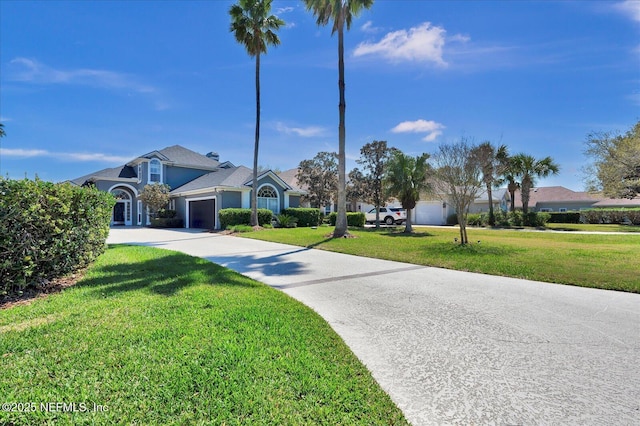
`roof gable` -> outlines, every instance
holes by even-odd
[[[214,170],[218,168],[221,162],[178,145],[174,145],[160,150],[156,150],[143,155],[133,160],[130,164],[135,164],[144,159],[148,159],[157,158],[166,163],[168,163],[174,166],[178,166],[208,170]]]

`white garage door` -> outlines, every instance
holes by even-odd
[[[419,201],[416,206],[415,210],[414,219],[414,224],[431,225],[444,225],[446,222],[446,218],[444,218],[442,202],[438,201]]]

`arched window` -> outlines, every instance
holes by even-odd
[[[162,163],[157,159],[152,159],[149,163],[149,182],[153,182],[162,183]]]
[[[131,196],[125,191],[120,189],[116,189],[111,191],[111,194],[119,201],[129,201],[131,200]]]
[[[264,185],[258,190],[257,197],[257,207],[271,210],[275,213],[279,213],[279,205],[278,194],[276,190],[272,186],[268,185]]]

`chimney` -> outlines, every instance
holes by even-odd
[[[216,152],[210,152],[206,154],[206,157],[213,159],[211,160],[219,161],[219,154]]]

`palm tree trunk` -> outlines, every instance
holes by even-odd
[[[412,210],[413,209],[407,209],[407,218],[405,222],[405,228],[404,232],[407,233],[413,233],[411,216]]]
[[[493,203],[492,198],[492,191],[491,184],[487,184],[487,192],[489,204],[489,225],[491,226],[495,226],[495,219]]]
[[[260,124],[260,53],[258,52],[256,56],[256,116],[255,139],[254,149],[253,168],[252,194],[251,197],[251,226],[258,226],[257,203],[257,192],[258,184],[257,180],[258,174],[258,160],[259,146]]]
[[[528,211],[528,206],[530,198],[531,182],[528,178],[523,178],[521,185],[521,198],[523,206],[523,214],[527,215]]]
[[[508,185],[508,190],[510,194],[511,202],[511,209],[510,207],[511,212],[515,212],[515,192],[517,188],[517,183],[516,185],[515,181],[510,181]]]
[[[347,232],[346,203],[346,166],[345,143],[346,136],[345,123],[345,112],[346,108],[345,95],[344,56],[344,29],[344,12],[343,12],[337,29],[338,35],[339,71],[339,91],[340,95],[339,110],[339,141],[338,164],[338,193],[336,226],[334,230],[333,236],[338,238],[344,236]]]

